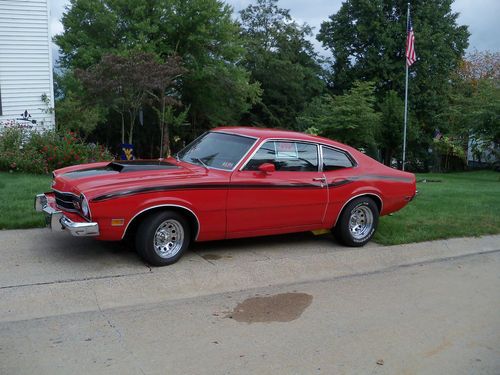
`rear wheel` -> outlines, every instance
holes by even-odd
[[[137,251],[142,258],[152,265],[159,266],[169,265],[179,260],[189,245],[191,236],[190,228],[186,219],[181,215],[173,211],[163,211],[149,215],[139,224],[135,241]]]
[[[334,234],[339,241],[348,246],[359,247],[364,245],[372,239],[378,224],[379,212],[375,203],[370,197],[359,197],[348,203],[342,212],[337,223],[333,231]]]

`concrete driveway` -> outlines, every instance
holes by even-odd
[[[151,269],[123,244],[104,243],[52,234],[43,229],[0,231],[0,374],[111,373],[115,374],[238,373],[403,373],[437,373],[476,370],[491,374],[500,372],[500,272],[500,235],[388,247],[368,246],[356,249],[341,247],[329,236],[303,234],[198,244],[177,265]],[[457,351],[457,338],[463,346]],[[414,356],[416,347],[422,356]],[[360,352],[369,355],[361,360]],[[377,353],[376,346],[386,348]],[[453,285],[464,285],[458,291]],[[410,333],[406,337],[397,331]]]

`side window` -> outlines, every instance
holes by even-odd
[[[336,150],[324,147],[322,147],[323,155],[323,171],[330,171],[345,168],[353,167],[353,163],[346,153]]]
[[[262,145],[243,170],[256,171],[261,164],[266,163],[270,163],[274,164],[277,171],[318,171],[318,153],[316,145],[304,143],[288,141],[269,141]]]

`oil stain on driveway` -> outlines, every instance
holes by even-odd
[[[258,296],[247,299],[237,305],[231,313],[225,316],[239,322],[252,323],[285,322],[289,322],[298,319],[306,309],[312,302],[314,296],[304,293],[283,293],[270,296]]]

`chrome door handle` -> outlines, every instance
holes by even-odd
[[[324,188],[326,184],[327,186],[327,181],[325,177],[319,177],[311,179],[316,182],[320,182],[320,185],[323,189]]]

